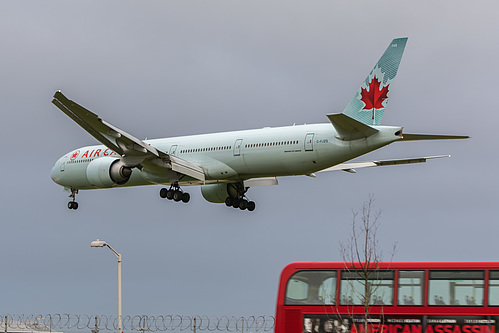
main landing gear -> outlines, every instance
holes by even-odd
[[[68,196],[73,199],[72,200],[68,202],[68,209],[71,209],[76,210],[78,208],[78,204],[75,200],[75,197],[79,190],[71,188],[71,194]]]
[[[163,188],[160,191],[160,197],[175,201],[175,202],[179,202],[181,201],[185,203],[189,202],[190,198],[190,194],[186,192],[183,192],[181,188],[176,184],[172,184],[169,189]]]
[[[225,202],[226,206],[236,208],[238,208],[242,210],[254,211],[254,210],[256,206],[255,202],[251,201],[249,201],[245,198],[241,196],[242,197],[230,197],[230,196],[226,198]]]
[[[249,201],[245,196],[245,194],[250,187],[244,187],[244,184],[241,182],[237,183],[233,183],[228,185],[227,191],[229,195],[225,201],[226,206],[236,208],[243,210],[254,211],[256,205],[253,201]]]

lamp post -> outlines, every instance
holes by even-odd
[[[121,298],[122,294],[121,279],[121,254],[116,251],[108,244],[104,241],[97,239],[96,241],[92,241],[91,243],[91,247],[103,247],[107,246],[116,256],[118,260],[118,325],[119,333],[122,333],[122,302]]]

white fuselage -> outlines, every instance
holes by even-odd
[[[132,186],[154,184],[170,184],[175,181],[182,185],[195,185],[207,183],[243,181],[253,178],[299,175],[307,175],[352,159],[391,143],[402,138],[396,134],[402,127],[382,126],[374,126],[379,132],[366,138],[356,140],[344,141],[339,138],[332,124],[324,123],[228,132],[146,140],[144,142],[167,154],[178,157],[204,169],[206,181],[202,182],[189,177],[175,179],[175,172],[165,172],[163,168],[156,168],[154,164],[144,161],[140,169],[134,168],[131,178],[126,184],[112,186]],[[51,177],[57,184],[70,188],[79,189],[94,189],[99,187],[91,184],[87,176],[87,166],[93,161],[100,158],[117,159],[121,157],[101,144],[76,149],[62,156],[53,167]]]

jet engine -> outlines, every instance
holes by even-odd
[[[228,184],[222,183],[218,183],[220,184],[215,184],[201,185],[201,191],[204,198],[208,201],[214,203],[224,203],[226,198],[229,196],[228,188]]]
[[[111,157],[101,157],[103,158],[98,158],[89,163],[86,172],[87,179],[92,185],[99,188],[112,187],[116,185],[124,185],[130,178],[132,173],[132,169],[124,164],[121,160]]]

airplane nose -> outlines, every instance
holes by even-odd
[[[56,181],[56,165],[54,165],[51,171],[51,178],[55,183]]]
[[[60,170],[59,163],[60,165],[60,160],[58,160],[54,165],[51,171],[51,178],[55,183],[59,184],[60,176]]]

